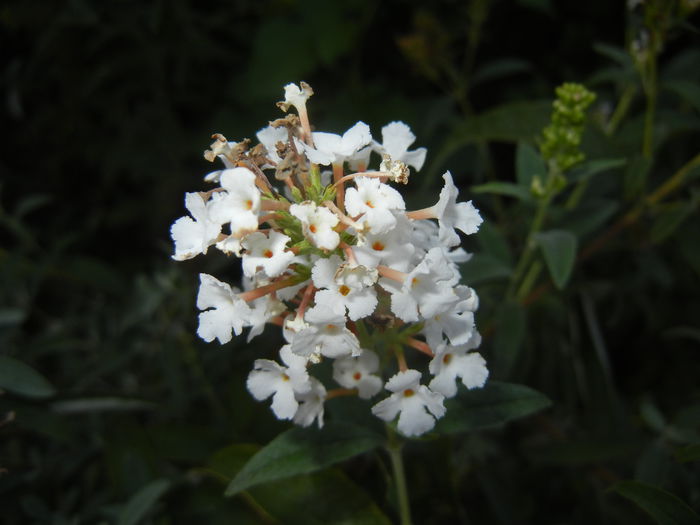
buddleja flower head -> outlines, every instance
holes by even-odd
[[[370,411],[408,437],[428,433],[445,413],[444,398],[454,396],[460,388],[480,388],[489,376],[485,361],[475,350],[481,341],[474,321],[479,299],[474,290],[461,284],[458,264],[471,256],[460,247],[460,234],[471,235],[483,221],[471,202],[458,202],[458,190],[449,171],[434,206],[407,212],[405,200],[394,185],[408,183],[411,169],[421,170],[426,156],[425,148],[409,149],[417,139],[406,123],[394,121],[381,128],[382,142],[373,140],[368,124],[358,122],[342,133],[312,131],[307,104],[314,90],[304,83],[285,85],[284,100],[277,105],[287,114],[257,132],[258,145],[247,138],[235,143],[216,133],[204,157],[224,165],[204,178],[215,187],[186,194],[185,203],[189,214],[176,220],[171,229],[175,260],[186,260],[218,250],[241,260],[244,282],[242,291],[213,276],[201,273],[197,307],[201,310],[197,332],[204,341],[225,344],[246,329],[249,342],[269,325],[280,331],[287,343],[255,360],[246,385],[252,396],[259,401],[269,400],[274,416],[302,426],[324,426],[326,403],[348,394],[366,400],[379,397],[384,389],[389,396],[375,401]],[[322,382],[318,373],[330,360],[334,385]],[[409,369],[405,352],[419,352]]]

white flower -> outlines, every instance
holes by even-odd
[[[483,387],[489,374],[484,358],[478,352],[468,352],[480,343],[480,337],[477,332],[472,341],[460,346],[443,345],[438,348],[434,357],[429,364],[429,370],[435,376],[428,385],[431,389],[442,394],[449,399],[457,394],[457,386],[456,381],[457,377],[461,378],[462,382],[468,389],[479,388]]]
[[[429,220],[414,220],[410,243],[411,242],[415,249],[414,256],[417,264],[431,248],[439,247],[443,249],[447,258],[455,270],[455,264],[466,262],[471,259],[472,255],[466,252],[463,248],[459,247],[452,248],[447,246],[440,240],[439,233],[439,228],[437,224]]]
[[[397,221],[393,211],[400,211],[405,210],[405,203],[400,193],[389,186],[380,182],[377,178],[358,177],[354,179],[357,188],[348,188],[345,198],[345,205],[349,215],[353,216],[362,215],[357,221],[364,224],[369,233],[381,234],[393,229]]]
[[[274,298],[270,295],[266,295],[253,301],[251,310],[249,316],[248,323],[251,327],[247,337],[247,342],[250,342],[253,338],[262,333],[267,322],[274,317],[280,314],[286,310],[286,306],[280,301]]]
[[[341,136],[333,133],[317,132],[312,133],[313,142],[315,147],[310,146],[299,141],[295,141],[298,149],[303,150],[310,161],[315,164],[326,165],[341,163],[358,153],[362,148],[370,143],[372,139],[369,126],[362,122],[358,122]]]
[[[237,238],[230,234],[229,236],[220,241],[215,244],[216,248],[228,255],[232,253],[239,257],[241,256],[241,252],[242,248],[240,239]]]
[[[419,148],[413,151],[407,151],[410,146],[417,139],[411,131],[409,127],[403,122],[395,121],[388,124],[382,128],[382,145],[373,140],[373,146],[376,151],[381,154],[388,154],[394,161],[399,160],[419,171],[424,163],[427,151],[427,148]]]
[[[411,225],[408,219],[402,214],[398,214],[396,226],[388,232],[380,234],[372,233],[365,234],[365,243],[352,249],[359,263],[369,268],[374,268],[380,264],[404,272],[408,270],[415,248],[410,241]]]
[[[214,244],[221,230],[221,226],[210,219],[207,205],[199,193],[186,193],[185,204],[194,219],[184,216],[177,219],[171,228],[171,236],[175,244],[175,253],[172,258],[179,261],[189,259],[201,253],[206,254],[208,247]]]
[[[459,301],[459,297],[454,293],[450,281],[454,279],[454,274],[445,257],[443,250],[439,248],[433,248],[426,255],[421,263],[408,273],[401,284],[386,278],[380,280],[380,285],[392,294],[391,301],[391,309],[393,313],[406,322],[414,322],[419,320],[419,312],[425,318],[430,318],[453,307]]]
[[[298,112],[305,111],[307,101],[313,94],[313,90],[310,85],[302,81],[298,87],[295,83],[290,83],[284,86],[285,96],[285,101],[277,104],[286,112],[287,112],[290,106],[294,106]]]
[[[453,291],[459,299],[458,303],[453,307],[430,318],[426,319],[422,331],[430,348],[436,348],[443,343],[443,333],[448,337],[452,345],[465,344],[470,339],[475,328],[473,312],[478,308],[478,298],[473,290],[467,286],[459,285]]]
[[[459,237],[454,230],[456,228],[469,235],[477,232],[479,227],[483,221],[479,213],[470,201],[457,203],[458,190],[454,184],[449,170],[443,176],[445,184],[440,193],[439,200],[432,208],[439,222],[439,236],[440,240],[444,245],[449,247],[458,245],[460,241]]]
[[[291,204],[289,211],[295,217],[300,220],[302,227],[304,233],[316,247],[326,250],[334,250],[338,245],[340,241],[339,234],[332,229],[337,225],[339,221],[338,217],[327,208],[322,206],[317,206],[314,202],[308,201],[300,204]]]
[[[375,375],[379,368],[379,359],[376,353],[363,348],[362,353],[359,357],[349,357],[336,359],[333,363],[333,378],[337,383],[346,388],[357,388],[359,398],[368,399],[375,395],[381,390],[382,384],[381,378]]]
[[[249,375],[247,381],[247,387],[255,399],[261,401],[273,396],[271,408],[278,419],[291,419],[295,416],[299,404],[294,394],[308,392],[311,388],[310,379],[306,370],[306,359],[293,354],[287,344],[280,351],[280,357],[286,366],[282,366],[274,361],[263,359],[255,360],[254,369]]]
[[[305,320],[311,324],[293,336],[291,346],[293,353],[307,357],[319,354],[331,358],[335,358],[349,355],[358,356],[361,352],[358,339],[345,325],[345,315],[339,315],[329,310],[319,309],[305,313]]]
[[[217,338],[222,345],[228,342],[232,339],[231,330],[238,336],[249,321],[250,315],[250,309],[246,302],[236,295],[237,290],[226,283],[218,280],[209,274],[200,273],[200,286],[197,301],[197,307],[201,310],[207,310],[199,313],[199,323],[197,334],[208,343]]]
[[[377,272],[360,265],[341,264],[341,259],[336,254],[327,259],[319,259],[315,264],[312,271],[312,278],[315,286],[320,289],[315,295],[314,299],[316,304],[309,312],[320,310],[332,310],[335,314],[344,316],[347,309],[349,319],[356,320],[368,316],[373,312],[377,304],[377,298],[373,285],[377,280]]]
[[[260,209],[261,197],[260,192],[255,183],[256,175],[248,169],[243,167],[236,168],[224,170],[221,176],[221,185],[225,192],[217,192],[212,195],[211,214],[212,219],[220,224],[230,223],[231,233],[234,237],[240,238],[247,233],[258,230],[258,214]]]
[[[249,277],[254,276],[258,268],[262,267],[265,274],[269,277],[275,277],[281,275],[287,268],[292,260],[295,256],[293,252],[285,251],[286,245],[290,239],[288,236],[276,231],[271,231],[269,237],[260,232],[255,232],[248,235],[241,242],[242,246],[247,250],[243,257],[242,266],[244,274]]]
[[[313,377],[310,377],[310,389],[306,392],[296,394],[296,400],[300,403],[293,419],[294,423],[303,427],[309,427],[316,419],[318,428],[322,428],[324,423],[324,404],[326,396],[326,390],[322,383]]]
[[[279,163],[282,159],[278,156],[276,145],[279,142],[287,143],[289,136],[288,128],[268,126],[257,132],[256,136],[258,140],[265,148],[267,152],[267,157],[274,162]]]
[[[393,392],[390,397],[378,403],[372,407],[372,413],[384,421],[392,421],[398,413],[399,417],[397,428],[404,435],[408,437],[421,435],[434,427],[436,418],[442,417],[445,412],[443,395],[432,391],[428,387],[419,384],[421,374],[416,370],[406,370],[395,375],[387,382],[386,389]]]

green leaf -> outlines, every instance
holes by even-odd
[[[586,161],[577,166],[567,173],[567,179],[571,182],[576,182],[589,179],[598,174],[607,172],[623,166],[627,163],[627,160],[623,158],[614,158],[612,159],[601,159]]]
[[[485,64],[474,73],[471,79],[471,88],[477,85],[483,83],[498,79],[515,74],[529,71],[533,68],[528,61],[518,58],[503,58]]]
[[[26,312],[19,308],[2,308],[0,311],[0,327],[6,326],[10,326],[22,323],[26,317]]]
[[[659,488],[634,481],[623,481],[614,485],[611,489],[636,504],[653,518],[655,522],[661,525],[697,525],[700,521],[700,517],[686,504],[676,496]]]
[[[661,242],[673,234],[694,211],[695,207],[692,203],[684,202],[678,202],[667,205],[655,218],[651,229],[650,236],[653,243],[657,243]]]
[[[544,395],[526,386],[504,382],[488,381],[483,388],[470,390],[461,389],[457,396],[446,401],[447,413],[436,425],[436,432],[450,434],[467,432],[500,426],[508,422],[528,416],[540,411],[550,406],[552,402]]]
[[[695,82],[684,80],[674,80],[672,81],[668,81],[663,84],[663,87],[675,93],[692,106],[695,110],[700,111],[700,86]]]
[[[543,178],[547,172],[546,164],[536,149],[528,143],[523,142],[519,142],[516,151],[516,177],[519,185],[526,189],[528,193],[534,176],[539,176]]]
[[[321,431],[314,429],[293,428],[279,435],[250,459],[227,487],[225,496],[230,496],[256,485],[297,475],[313,472],[373,449],[381,445],[384,440],[382,436],[360,427],[338,423],[329,423]]]
[[[44,377],[32,368],[24,363],[15,359],[5,356],[0,356],[0,388],[5,389],[14,393],[28,397],[39,398],[45,398],[55,395],[55,389]]]
[[[488,253],[477,253],[468,261],[460,266],[460,271],[466,284],[472,285],[489,280],[509,277],[512,272],[512,267],[501,260]]]
[[[499,308],[496,318],[496,331],[493,344],[495,361],[494,366],[494,371],[497,377],[506,378],[509,376],[518,358],[526,332],[526,321],[525,310],[519,303],[511,302],[506,302]]]
[[[280,524],[293,525],[390,525],[391,521],[378,507],[368,495],[366,491],[338,469],[328,469],[321,472],[296,477],[271,483],[253,488],[249,493],[259,505]]]
[[[542,250],[544,258],[555,286],[559,289],[564,288],[571,274],[575,260],[577,248],[577,239],[571,232],[563,230],[551,230],[547,232],[542,232],[536,235],[536,239]]]
[[[617,201],[612,199],[590,199],[584,201],[572,211],[563,216],[559,223],[562,228],[573,233],[578,237],[581,237],[595,231],[609,220],[619,210],[619,205]]]
[[[633,65],[632,59],[625,49],[599,42],[593,44],[593,49],[600,54],[618,63],[623,66],[632,67]]]
[[[171,484],[169,480],[165,479],[158,479],[149,483],[132,496],[120,512],[117,522],[118,525],[135,525],[140,522],[163,494],[167,491]]]
[[[486,111],[465,121],[461,126],[457,126],[455,139],[461,143],[480,140],[510,142],[531,141],[535,139],[548,122],[552,108],[551,101],[545,101],[539,100],[508,103]]]
[[[678,461],[685,462],[700,461],[700,444],[692,444],[679,449],[676,451],[675,455]]]
[[[496,181],[474,186],[471,189],[473,193],[489,193],[509,196],[514,197],[521,201],[530,202],[534,200],[528,188],[509,182],[500,182]]]

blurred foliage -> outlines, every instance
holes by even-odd
[[[553,2],[546,0],[399,1],[245,0],[199,4],[185,0],[65,2],[4,2],[0,8],[1,89],[0,198],[0,501],[4,523],[71,524],[94,523],[390,523],[397,515],[386,454],[370,445],[333,459],[224,499],[225,488],[287,427],[251,399],[244,386],[253,359],[270,355],[280,336],[269,329],[250,348],[239,338],[222,349],[196,340],[194,297],[198,270],[225,276],[229,263],[223,256],[176,265],[170,261],[169,224],[183,213],[182,198],[211,167],[200,157],[214,131],[241,140],[278,115],[273,106],[286,82],[306,80],[315,88],[311,120],[323,130],[344,131],[360,117],[376,130],[393,119],[408,122],[429,154],[425,172],[408,186],[411,209],[433,203],[444,169],[452,170],[465,198],[473,198],[487,222],[468,248],[476,253],[462,271],[481,296],[479,321],[494,382],[488,391],[456,400],[472,418],[444,420],[445,433],[404,445],[415,523],[690,523],[700,508],[700,325],[700,185],[700,45],[697,1]],[[548,168],[535,147],[550,119],[555,87],[565,82],[580,82],[596,95],[580,145],[585,161],[562,174],[565,179],[545,205],[532,184],[546,180]],[[329,420],[365,424],[350,399],[329,401]],[[545,411],[505,426],[505,422],[546,407]]]

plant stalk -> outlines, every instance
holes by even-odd
[[[402,446],[399,438],[391,427],[387,424],[386,426],[388,439],[387,448],[391,462],[394,481],[396,489],[401,525],[412,525],[409,497],[408,493],[405,473],[401,450]]]

